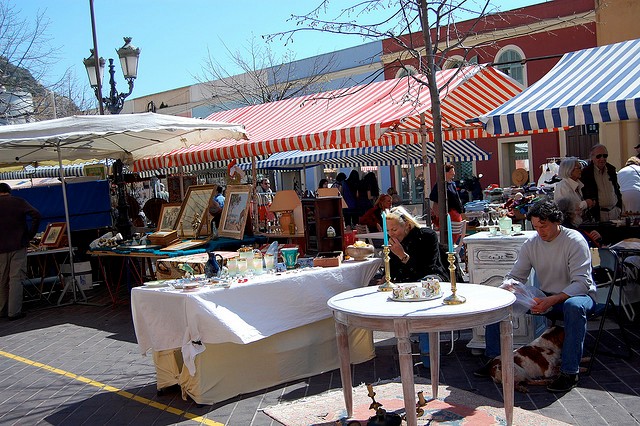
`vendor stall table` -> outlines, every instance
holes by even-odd
[[[63,284],[63,277],[60,268],[59,256],[65,255],[64,260],[68,259],[69,247],[27,251],[27,263],[28,277],[22,284],[33,284],[38,293],[38,298],[43,299],[50,303],[50,297],[56,284]],[[45,287],[48,284],[50,284],[47,292]],[[53,271],[54,275],[48,273]]]
[[[246,236],[241,240],[221,237],[215,240],[208,241],[205,245],[192,249],[187,250],[167,251],[159,250],[157,246],[153,248],[146,248],[119,246],[115,248],[99,248],[91,250],[87,253],[98,259],[99,266],[102,277],[110,294],[113,304],[118,304],[121,284],[124,278],[127,288],[132,288],[131,275],[133,275],[133,284],[140,285],[147,281],[156,279],[154,263],[157,259],[169,258],[221,250],[236,250],[244,245],[262,244],[268,240],[263,236]],[[106,259],[119,259],[119,271],[114,281],[113,275],[108,273]]]
[[[139,347],[143,355],[152,350],[157,373],[158,390],[178,383],[182,388],[184,396],[188,395],[199,404],[213,404],[232,397],[334,369],[339,366],[334,326],[326,300],[338,293],[367,285],[381,264],[380,259],[369,259],[364,261],[345,261],[340,267],[299,269],[280,274],[269,273],[249,278],[246,283],[234,283],[228,288],[202,288],[195,291],[175,290],[171,287],[158,288],[140,287],[132,289],[131,302],[134,325]],[[353,362],[363,362],[374,357],[374,352],[371,331],[353,329],[349,331]]]

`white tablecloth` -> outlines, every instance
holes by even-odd
[[[331,313],[326,304],[327,300],[338,293],[367,285],[381,263],[381,259],[369,259],[360,262],[346,261],[338,268],[313,268],[297,270],[277,275],[267,274],[251,278],[248,283],[234,284],[230,288],[202,289],[194,292],[140,287],[132,289],[131,302],[134,325],[140,350],[144,354],[151,350],[158,351],[179,348],[192,341],[200,341],[204,343],[229,343],[248,344],[287,330],[313,323],[331,317]]]
[[[362,262],[346,261],[340,267],[304,269],[278,275],[263,275],[225,289],[203,289],[192,293],[168,289],[133,288],[131,297],[134,325],[141,353],[153,351],[158,390],[176,383],[182,387],[183,397],[189,396],[199,404],[213,404],[235,396],[331,370],[339,366],[332,314],[326,303],[329,298],[344,291],[366,286],[381,263],[381,259],[370,259]],[[348,334],[354,363],[364,362],[374,356],[371,331],[355,329]],[[192,344],[199,340],[203,344]]]

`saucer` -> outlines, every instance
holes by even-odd
[[[392,301],[401,302],[417,302],[433,300],[437,299],[443,296],[443,292],[441,291],[440,293],[424,298],[395,298],[391,296],[388,299]]]

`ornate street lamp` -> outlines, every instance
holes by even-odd
[[[94,91],[99,103],[100,114],[103,114],[103,104],[111,114],[119,114],[123,108],[125,99],[132,93],[137,73],[138,61],[141,50],[131,45],[132,37],[124,37],[125,44],[116,51],[120,60],[124,77],[128,84],[130,90],[126,93],[118,93],[116,88],[114,59],[109,59],[110,88],[109,97],[102,97],[102,88],[105,60],[97,57],[96,50],[91,49],[91,56],[83,60],[89,79],[90,84]],[[130,239],[132,231],[132,224],[128,214],[129,207],[127,203],[122,161],[118,160],[112,166],[114,181],[117,187],[118,203],[118,215],[115,225],[116,229],[120,232],[125,240]],[[94,46],[96,45],[95,34],[94,35]]]
[[[116,50],[121,63],[123,74],[128,83],[129,89],[128,93],[118,93],[115,80],[115,68],[113,59],[109,59],[109,67],[110,81],[109,79],[110,91],[108,97],[103,97],[101,91],[101,83],[103,79],[105,60],[102,58],[96,61],[95,49],[91,49],[91,56],[83,60],[89,79],[90,85],[94,90],[96,97],[101,104],[104,104],[111,114],[119,114],[123,108],[125,99],[132,93],[137,73],[138,61],[140,53],[140,49],[131,45],[132,37],[124,37],[125,44],[119,49]]]

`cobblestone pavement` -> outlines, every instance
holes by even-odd
[[[264,407],[340,388],[340,378],[337,370],[292,383],[237,397],[214,406],[199,406],[191,401],[183,401],[179,392],[157,395],[152,358],[139,355],[128,305],[89,306],[80,304],[42,309],[35,304],[26,304],[27,317],[17,321],[0,320],[0,425],[14,425],[50,424],[55,425],[130,425],[208,424],[213,425],[279,425],[259,410]],[[576,425],[640,425],[640,334],[637,321],[627,325],[634,353],[631,359],[625,360],[602,355],[597,357],[591,376],[583,375],[577,388],[564,395],[551,394],[541,387],[530,386],[529,393],[515,393],[516,406]],[[453,354],[441,356],[441,383],[501,400],[500,388],[489,380],[475,378],[471,372],[482,364],[481,357],[473,355],[466,345],[471,335],[468,329],[457,334]],[[392,336],[376,332],[376,358],[354,367],[354,383],[371,382],[398,377],[397,354]],[[619,329],[613,324],[605,333],[603,346],[613,351],[621,346]],[[428,378],[429,371],[418,364],[415,373]],[[92,301],[104,302],[108,300],[98,289]],[[443,335],[442,354],[449,352],[450,343],[444,340],[448,335]],[[586,347],[593,343],[595,333],[590,331]]]

